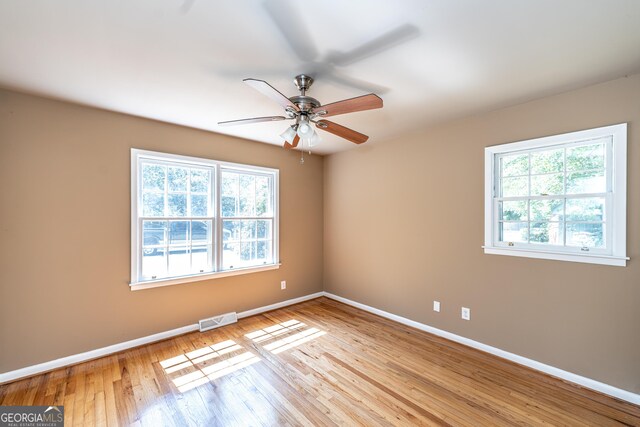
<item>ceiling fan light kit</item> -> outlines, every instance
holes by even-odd
[[[310,149],[321,142],[321,138],[313,128],[312,123],[318,128],[357,144],[363,143],[368,140],[368,136],[324,119],[330,116],[373,109],[382,108],[384,101],[374,93],[323,105],[316,99],[305,94],[315,80],[308,75],[300,74],[294,78],[294,84],[301,94],[288,98],[264,80],[250,78],[242,80],[247,84],[279,104],[284,108],[285,116],[269,116],[219,122],[221,126],[235,125],[284,120],[295,120],[295,124],[287,128],[280,136],[285,141],[284,148],[291,149],[298,147],[299,141],[302,140],[301,149]]]

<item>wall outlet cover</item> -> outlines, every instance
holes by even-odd
[[[465,320],[470,320],[470,308],[462,307],[461,312],[461,318]]]
[[[438,312],[440,312],[440,302],[438,301],[433,301],[433,311]]]

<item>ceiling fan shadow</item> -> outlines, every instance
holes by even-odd
[[[188,14],[193,6],[196,0],[183,0],[183,2],[181,6],[180,7],[180,12],[183,14]]]
[[[314,77],[321,77],[343,86],[370,92],[385,93],[389,88],[350,77],[338,71],[337,68],[342,68],[390,49],[420,35],[420,30],[412,24],[404,24],[394,28],[355,48],[345,52],[332,50],[320,55],[311,35],[304,23],[304,17],[297,10],[294,3],[280,0],[264,0],[263,6],[267,14],[274,23],[297,58],[302,62],[300,69],[304,69],[303,72]]]
[[[304,23],[304,19],[297,9],[287,2],[274,0],[268,0],[263,3],[264,8],[271,19],[276,25],[286,41],[296,55],[301,61],[308,62],[314,61],[318,54],[315,44]]]

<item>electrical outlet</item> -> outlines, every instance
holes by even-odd
[[[438,312],[440,312],[440,302],[434,300],[433,303],[433,311]]]
[[[285,290],[286,288],[286,281],[284,280],[282,281],[281,282],[281,290]]]
[[[465,320],[470,320],[470,308],[462,307],[461,312],[461,318]]]

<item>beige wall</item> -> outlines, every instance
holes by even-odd
[[[640,300],[640,196],[638,191],[640,178],[640,75],[626,78],[454,122],[383,144],[370,144],[326,158],[312,157],[301,167],[296,154],[272,146],[80,106],[0,90],[0,373],[194,323],[200,318],[227,311],[240,311],[323,290],[327,291],[634,392],[640,392],[640,311],[636,307]],[[134,292],[129,291],[130,147],[280,168],[281,256],[284,265],[278,270]],[[487,255],[483,255],[483,150],[485,146],[622,122],[629,122],[628,266],[623,268]],[[470,323],[458,318],[461,305],[473,309]],[[442,302],[442,313],[436,314],[430,309],[434,298]],[[278,290],[281,279],[289,281],[287,291]]]
[[[373,144],[325,158],[324,283],[326,291],[524,356],[556,367],[638,393],[640,387],[640,133],[640,74],[630,77],[449,123],[384,144]],[[626,268],[490,255],[483,255],[483,216],[484,147],[492,145],[618,123],[629,122],[628,162],[628,256],[632,257]],[[460,306],[471,307],[472,321],[460,320]],[[432,300],[442,301],[442,313],[432,312]]]
[[[273,146],[75,105],[0,90],[0,373],[194,323],[199,319],[223,312],[251,309],[322,290],[323,158],[313,156],[300,165],[298,155]],[[280,169],[280,254],[283,265],[277,270],[133,292],[129,290],[130,258],[130,147],[272,167]],[[281,279],[287,279],[288,290],[280,291]]]

